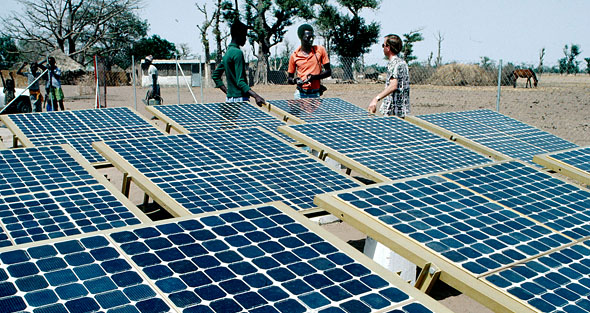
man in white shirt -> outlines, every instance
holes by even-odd
[[[149,99],[154,99],[154,104],[161,104],[162,99],[160,93],[160,88],[157,82],[158,78],[158,71],[156,67],[152,64],[153,60],[153,56],[149,55],[145,58],[144,64],[148,69],[148,75],[151,79],[151,85],[146,95],[147,104],[151,104]]]

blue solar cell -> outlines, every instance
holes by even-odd
[[[398,118],[384,117],[378,118],[288,126],[294,130],[340,153],[373,171],[392,179],[421,175],[489,163],[489,159],[472,151],[451,142]]]
[[[477,110],[473,111],[452,112],[422,115],[418,116],[419,118],[484,145],[508,156],[532,163],[532,158],[534,155],[576,147],[577,145],[501,114],[490,110]]]
[[[66,308],[68,312],[82,312],[112,309],[116,310],[139,306],[138,300],[156,299],[156,294],[135,272],[127,271],[109,276],[100,266],[116,261],[125,263],[128,270],[132,267],[127,263],[104,237],[95,236],[76,240],[64,241],[32,247],[25,250],[19,249],[0,253],[0,260],[6,265],[7,273],[15,283],[0,283],[0,311],[8,312],[24,310],[27,306],[36,312],[63,312]],[[121,287],[137,288],[135,292],[118,290],[115,282]],[[4,310],[4,305],[10,305],[10,309]],[[97,256],[95,260],[92,255]]]
[[[281,109],[284,112],[310,123],[316,122],[338,120],[346,120],[364,118],[370,117],[370,114],[365,110],[339,98],[319,98],[315,99],[280,100],[270,100],[268,101],[271,106]]]
[[[242,103],[219,103],[197,104],[187,104],[160,106],[153,107],[165,115],[166,122],[180,125],[189,131],[197,133],[205,131],[213,131],[238,128],[261,127],[278,136],[284,139],[289,138],[277,131],[277,127],[286,124],[273,116],[250,104],[244,102]]]
[[[11,115],[10,118],[24,135],[36,146],[41,146],[61,144],[69,144],[91,163],[107,161],[99,153],[92,148],[91,144],[98,141],[155,136],[163,134],[158,129],[129,109],[124,107],[95,110],[88,110],[51,112],[36,114]]]
[[[359,264],[285,214],[270,205],[255,209],[246,209],[171,223],[166,223],[153,227],[138,228],[121,232],[113,232],[111,236],[142,270],[174,304],[189,311],[195,310],[200,311],[206,307],[216,312],[263,312],[273,307],[280,312],[321,310],[338,305],[343,311],[353,297],[374,294],[365,301],[359,301],[371,311],[394,305],[401,302],[389,295],[395,287],[374,275],[370,270]],[[154,255],[170,249],[181,252],[182,258],[174,261],[155,264],[142,264],[137,256]],[[237,236],[241,236],[245,241],[237,250],[229,249]],[[189,234],[192,240],[172,240],[182,234]],[[269,234],[286,233],[278,241]],[[131,249],[132,243],[144,243],[140,249]],[[116,274],[111,276],[115,283],[121,284]],[[290,247],[283,246],[283,242],[290,243]],[[297,239],[296,243],[286,239]]]

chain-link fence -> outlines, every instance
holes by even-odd
[[[522,70],[527,70],[509,63],[503,64],[499,72],[499,62],[458,61],[441,65],[428,64],[428,62],[413,62],[409,65],[411,85],[447,86],[466,87],[495,87],[500,83],[501,87],[519,88],[530,87],[564,87],[568,82],[567,75],[537,73],[534,69],[525,74]],[[62,84],[75,86],[78,98],[95,98],[97,89],[101,89],[103,83],[106,88],[132,86],[134,82],[137,89],[144,89],[151,83],[146,69],[142,68],[142,59],[135,59],[135,65],[123,70],[115,65],[108,66],[109,62],[108,58],[103,58],[102,74],[95,73],[93,66],[87,67],[86,71],[64,72]],[[159,72],[159,83],[162,88],[176,88],[184,94],[190,89],[192,101],[200,102],[200,97],[191,94],[201,88],[212,93],[214,86],[211,75],[216,65],[213,61],[208,65],[198,59],[182,60],[153,60]],[[387,74],[387,60],[381,57],[363,57],[353,60],[344,60],[332,55],[331,60],[332,76],[324,80],[324,84],[384,84]],[[266,85],[287,85],[287,72],[288,60],[270,57]],[[250,61],[248,67],[249,81],[251,85],[257,84],[255,72],[257,68],[256,61]],[[17,87],[24,88],[26,84],[24,77],[17,77]],[[103,77],[101,85],[97,86],[96,76]],[[112,95],[107,91],[105,95],[107,104]],[[146,91],[142,91],[137,93],[140,100]],[[588,74],[576,74],[581,77]]]

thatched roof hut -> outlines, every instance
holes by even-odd
[[[52,52],[48,55],[54,57],[56,61],[56,65],[60,68],[62,72],[69,72],[84,71],[85,69],[82,65],[71,58],[65,54],[65,53],[58,49],[57,49]],[[41,59],[44,60],[46,59]]]

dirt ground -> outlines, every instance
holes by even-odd
[[[571,76],[545,75],[540,78],[538,88],[524,88],[524,82],[516,87],[502,87],[501,91],[500,112],[582,146],[590,146],[590,76],[586,75]],[[421,85],[411,86],[411,115],[479,109],[496,109],[497,87],[452,87]],[[383,84],[373,83],[369,84],[327,84],[328,90],[323,97],[337,97],[364,108],[368,106],[370,99],[383,89]],[[431,295],[455,312],[490,312],[487,308],[441,283],[437,283]],[[107,96],[109,107],[128,106],[134,108],[149,119],[150,118],[141,99],[145,96],[146,88],[137,88],[135,100],[133,87],[108,87]],[[65,102],[66,110],[93,108],[94,94],[92,88],[77,86],[64,86]],[[361,250],[364,242],[364,235],[344,223],[324,226],[329,230]],[[252,88],[267,100],[292,98],[294,88],[290,86],[268,85],[257,85]],[[193,97],[185,86],[181,86],[179,94],[176,87],[162,88],[163,103],[195,103]],[[224,95],[218,89],[194,87],[193,92],[197,102],[219,102],[224,100]],[[99,170],[115,185],[120,188],[121,184],[121,174],[113,168]],[[131,190],[131,200],[138,205],[143,201],[143,193],[136,187]],[[11,134],[4,128],[0,132],[6,146],[11,145]],[[164,125],[159,121],[153,123],[163,129]]]

